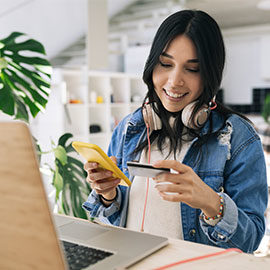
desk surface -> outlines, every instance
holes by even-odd
[[[152,254],[131,266],[126,269],[131,270],[146,270],[153,269],[179,261],[222,251],[225,249],[190,242],[182,240],[173,239],[169,239],[169,244]],[[249,270],[257,269],[262,270],[270,270],[270,257],[255,257],[254,255],[232,251],[232,252],[227,253],[216,256],[195,261],[168,268],[166,269],[173,270],[177,269],[186,270]],[[100,224],[104,226],[110,226],[108,225]],[[71,218],[78,219],[74,217],[68,217]],[[82,221],[86,222],[88,221],[84,220]],[[120,229],[127,230],[122,228]]]
[[[161,249],[150,256],[128,268],[128,270],[144,270],[157,268],[175,262],[220,251],[224,250],[219,248],[198,244],[186,241],[173,239],[169,239],[169,245]],[[183,270],[209,270],[214,269],[223,270],[232,270],[236,269],[251,270],[257,269],[264,270],[270,270],[270,258],[266,257],[262,257],[260,258],[250,254],[238,253],[233,251],[231,252],[213,257],[191,262],[168,268],[170,270],[180,269]]]

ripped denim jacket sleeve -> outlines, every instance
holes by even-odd
[[[257,135],[243,142],[238,148],[233,151],[229,157],[224,175],[224,193],[221,193],[224,199],[224,217],[214,226],[209,225],[202,219],[200,219],[201,227],[208,238],[212,243],[220,247],[226,248],[233,247],[239,248],[246,252],[250,253],[257,249],[264,234],[265,230],[265,222],[263,214],[267,206],[268,195],[267,188],[265,163],[264,156],[260,141]]]

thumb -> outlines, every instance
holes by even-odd
[[[110,158],[117,166],[117,160],[115,156],[111,156]]]

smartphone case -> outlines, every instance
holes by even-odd
[[[87,143],[76,141],[72,141],[72,146],[86,161],[91,162],[97,162],[101,168],[103,168],[109,170],[113,172],[113,177],[121,179],[120,185],[128,186],[132,185],[130,181],[125,175],[117,166],[107,155],[100,147],[94,144]]]

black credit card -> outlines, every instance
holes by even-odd
[[[157,176],[158,174],[163,173],[165,172],[170,173],[170,169],[166,168],[156,168],[154,167],[150,164],[141,163],[137,162],[128,161],[127,164],[129,172],[131,175],[136,176],[148,177],[152,178]]]

